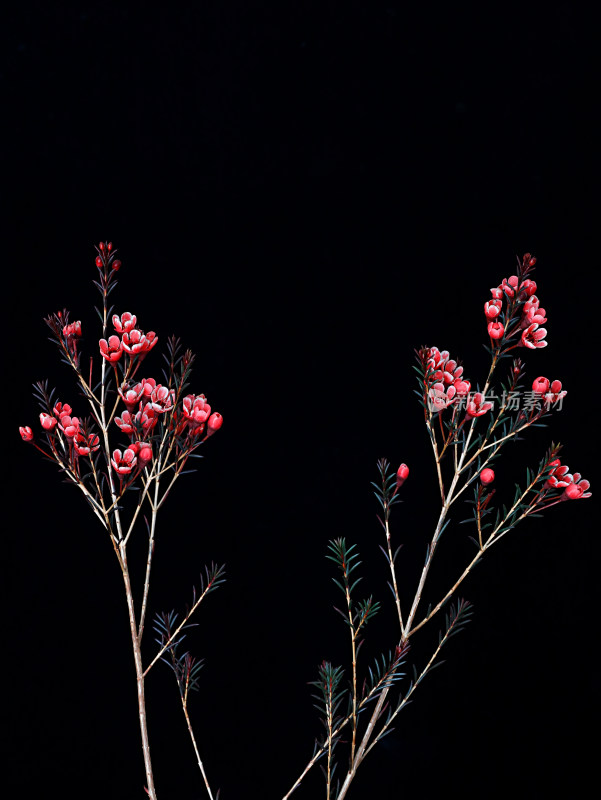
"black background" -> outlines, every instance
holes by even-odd
[[[282,797],[307,762],[320,729],[307,686],[323,658],[347,664],[346,631],[331,606],[338,601],[325,554],[328,540],[341,535],[357,543],[364,560],[365,591],[390,601],[371,484],[381,456],[412,467],[393,521],[406,604],[413,592],[437,511],[436,478],[412,378],[413,347],[435,344],[462,358],[473,383],[486,377],[484,302],[526,249],[537,255],[538,296],[548,313],[549,348],[527,353],[528,377],[560,378],[569,392],[562,413],[507,452],[497,467],[499,495],[537,463],[551,439],[565,443],[565,462],[593,479],[596,408],[591,388],[598,282],[593,233],[597,218],[591,163],[596,112],[587,20],[568,2],[533,6],[431,4],[410,8],[395,2],[242,3],[222,1],[157,8],[141,3],[21,4],[5,53],[5,264],[10,322],[4,353],[9,376],[5,516],[11,563],[4,652],[13,669],[9,684],[10,786],[24,798],[49,789],[67,797],[144,797],[133,667],[120,573],[110,545],[79,494],[17,437],[17,425],[38,426],[29,384],[47,376],[64,402],[81,403],[41,319],[64,305],[83,323],[85,354],[96,354],[94,242],[111,238],[124,261],[113,302],[161,337],[145,372],[159,376],[161,347],[173,332],[199,355],[191,391],[205,393],[226,422],[208,444],[197,474],[182,478],[160,518],[150,610],[183,609],[204,563],[226,562],[229,582],[208,600],[188,645],[207,661],[191,712],[211,782],[227,797]],[[474,622],[446,648],[447,663],[426,680],[392,734],[365,762],[349,795],[356,798],[441,795],[543,797],[553,788],[579,797],[593,776],[591,725],[599,712],[595,656],[598,555],[592,500],[563,504],[512,532],[461,590],[475,605]],[[147,681],[151,748],[159,797],[205,797],[178,705],[176,685],[165,666],[159,664]],[[471,555],[467,526],[447,529],[432,577],[431,601],[445,591]],[[373,626],[363,653],[370,658],[396,641],[391,604]],[[409,658],[421,667],[429,656],[432,640],[424,630]],[[297,797],[323,796],[317,768]],[[133,549],[143,573],[144,531]],[[146,659],[155,648],[147,633]]]

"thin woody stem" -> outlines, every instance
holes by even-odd
[[[141,643],[143,634],[150,584],[150,577],[155,541],[154,537],[155,535],[157,515],[156,508],[156,500],[158,495],[159,483],[158,478],[155,482],[155,503],[153,507],[148,548],[147,563],[140,620],[138,630],[138,638]]]
[[[400,603],[400,599],[397,584],[395,567],[392,553],[390,529],[389,524],[389,506],[386,506],[385,511],[385,529],[388,553],[388,557],[393,585],[394,590],[395,600],[401,633],[401,635],[404,635],[404,626]]]
[[[209,798],[213,800],[213,797],[203,763],[200,756],[187,708],[187,691],[188,687],[186,684],[186,694],[181,696],[183,710],[185,717],[189,734],[191,739],[196,756],[198,765],[202,775]]]

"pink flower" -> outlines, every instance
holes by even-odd
[[[159,413],[164,413],[172,409],[175,398],[175,391],[166,387],[161,385],[157,385],[152,392],[149,404],[153,410]]]
[[[132,419],[131,412],[125,410],[120,417],[115,417],[115,422],[124,434],[128,435],[132,435],[135,431],[134,420]]]
[[[503,279],[501,286],[499,287],[508,297],[513,298],[516,290],[518,286],[519,280],[516,275],[512,275],[509,279]]]
[[[470,381],[463,380],[459,380],[454,382],[454,386],[456,391],[457,396],[462,397],[470,393],[471,385]]]
[[[449,385],[460,380],[464,369],[462,366],[458,366],[456,360],[448,360],[445,365],[442,377],[445,384]]]
[[[141,467],[145,467],[151,462],[153,457],[152,448],[149,443],[142,443],[142,444],[138,453],[138,461]]]
[[[57,423],[57,419],[53,416],[49,414],[45,413],[40,413],[40,422],[42,426],[45,430],[49,431],[53,430]]]
[[[58,424],[61,429],[67,438],[71,439],[80,431],[79,419],[76,417],[71,417],[66,414],[62,415]]]
[[[143,353],[147,353],[156,345],[158,341],[158,337],[154,331],[150,331],[145,334],[145,339]]]
[[[77,433],[74,438],[74,446],[78,455],[85,456],[99,449],[100,445],[98,435],[94,434],[89,434],[87,438],[81,433]]]
[[[119,449],[114,450],[111,462],[113,467],[120,475],[129,474],[137,462],[135,451],[129,448],[122,453]]]
[[[556,459],[549,464],[553,468],[545,484],[546,487],[552,489],[566,488],[571,482],[571,477],[569,474],[569,466],[562,466],[560,459]]]
[[[61,403],[62,402],[57,402],[54,407],[53,414],[60,419],[63,415],[72,415],[72,409],[70,405]]]
[[[428,397],[428,404],[430,409],[433,413],[437,413],[443,410],[453,403],[456,398],[457,392],[456,388],[453,385],[449,386],[445,389],[444,383],[440,382],[436,382],[429,390]]]
[[[489,322],[487,327],[488,333],[491,339],[497,340],[502,338],[504,334],[504,326],[500,322]]]
[[[142,468],[146,466],[152,459],[152,447],[149,442],[139,441],[130,444],[128,449],[132,450],[137,457],[138,461],[138,465]]]
[[[484,401],[484,397],[482,393],[476,392],[468,402],[467,406],[466,415],[469,418],[473,418],[482,416],[489,411],[493,407],[493,403],[489,401]]]
[[[534,323],[540,325],[544,324],[547,320],[545,309],[538,306],[531,308],[523,314],[520,327],[525,328]]]
[[[530,279],[526,279],[521,283],[519,290],[519,294],[520,298],[525,297],[531,297],[536,292],[537,286],[536,282]]]
[[[562,383],[558,380],[554,380],[550,386],[550,392],[547,392],[544,399],[547,406],[558,403],[560,401],[567,395],[567,391],[562,389]]]
[[[122,339],[122,349],[132,357],[142,352],[144,352],[146,344],[146,339],[144,334],[139,330],[134,328],[129,331],[124,333]]]
[[[504,298],[504,294],[502,289],[498,287],[490,289],[493,300],[501,300]]]
[[[399,467],[397,471],[396,479],[396,483],[397,489],[401,487],[409,475],[409,467],[403,462]]]
[[[545,328],[540,328],[537,323],[532,323],[528,328],[523,331],[521,339],[521,344],[531,349],[542,348],[547,346],[548,342],[544,341],[547,331]]]
[[[117,314],[113,315],[112,319],[115,330],[120,334],[129,332],[136,327],[137,317],[129,312],[124,312],[120,318]]]
[[[142,379],[141,382],[142,388],[141,403],[146,404],[150,400],[152,393],[157,385],[155,379],[151,378],[147,379]]]
[[[487,320],[491,321],[495,319],[501,312],[502,308],[502,304],[500,300],[494,300],[485,302],[484,306],[484,310]]]
[[[139,382],[134,385],[125,385],[119,388],[118,392],[125,404],[127,409],[130,413],[134,411],[140,400],[143,394],[144,388],[143,383]]]
[[[550,385],[550,381],[545,377],[541,376],[536,378],[532,385],[532,391],[537,394],[545,394],[548,390]]]
[[[99,344],[102,357],[110,363],[113,363],[117,361],[121,358],[123,351],[123,344],[117,335],[111,335],[108,340],[102,339],[100,340]]]
[[[28,426],[23,427],[19,427],[19,432],[21,436],[24,441],[29,442],[33,440],[34,436],[32,429]]]
[[[480,478],[482,485],[486,486],[492,483],[495,479],[495,474],[493,470],[489,468],[486,468],[481,471]]]
[[[145,436],[155,427],[158,422],[158,413],[152,408],[150,404],[147,404],[144,408],[137,412],[135,416],[135,421],[136,425],[141,427]]]
[[[571,500],[591,497],[592,493],[587,491],[590,486],[590,481],[582,479],[580,473],[574,473],[572,482],[564,489],[562,499],[569,499]]]
[[[64,326],[63,331],[63,336],[68,339],[72,339],[81,337],[82,333],[81,321],[77,321],[68,325]]]
[[[211,413],[211,408],[206,399],[205,394],[199,396],[191,395],[186,396],[183,401],[183,410],[184,416],[188,421],[192,431],[195,427],[207,421]]]
[[[223,418],[221,414],[215,411],[209,418],[207,422],[208,436],[212,435],[216,431],[221,428],[223,422]]]

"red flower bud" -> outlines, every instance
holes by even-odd
[[[97,267],[101,268],[103,265],[103,261],[101,257],[99,256],[97,256],[95,262]]]
[[[489,468],[486,468],[481,471],[480,478],[482,485],[486,486],[492,483],[495,479],[495,474],[493,470]]]
[[[107,246],[107,249],[110,254],[111,250],[112,252],[113,246],[112,242],[109,242]]]
[[[138,453],[138,461],[140,466],[143,467],[147,466],[152,460],[153,457],[151,444],[147,443],[142,443],[140,449]]]
[[[118,259],[117,259],[112,262],[112,268],[114,271],[118,271],[120,269],[122,262]]]
[[[396,480],[397,489],[401,487],[409,475],[409,468],[404,462],[399,467],[397,471]]]
[[[207,428],[208,430],[207,435],[210,436],[220,428],[221,428],[223,422],[223,418],[221,414],[217,412],[212,413],[207,422]]]
[[[21,436],[24,441],[28,442],[33,440],[34,436],[32,429],[28,426],[23,427],[19,427],[19,431]]]
[[[541,376],[536,378],[532,385],[532,391],[538,394],[544,394],[548,391],[550,384],[549,380],[545,377]]]

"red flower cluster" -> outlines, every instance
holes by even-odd
[[[137,317],[129,312],[125,312],[120,317],[115,314],[112,319],[114,328],[121,337],[115,334],[110,336],[108,340],[100,339],[99,344],[102,357],[111,363],[117,362],[125,351],[131,357],[145,355],[156,345],[158,338],[155,332],[151,331],[145,334],[140,329],[136,328],[137,322]]]
[[[567,395],[567,391],[562,389],[562,383],[558,379],[551,382],[545,376],[541,376],[536,378],[532,385],[532,391],[536,394],[541,394],[544,398],[545,405],[549,406],[557,403]]]
[[[561,465],[561,459],[556,459],[549,464],[553,468],[550,475],[545,484],[548,489],[563,489],[561,499],[565,500],[587,498],[593,495],[588,490],[590,487],[590,482],[582,478],[580,473],[570,474],[568,465]]]
[[[478,392],[470,395],[471,383],[463,377],[463,367],[458,365],[457,361],[451,359],[448,351],[440,351],[435,346],[428,350],[426,365],[429,373],[428,382],[428,401],[430,409],[435,413],[442,411],[461,398],[467,397],[466,414],[468,418],[481,416],[488,412],[493,406],[493,402],[485,401],[482,393]]]
[[[545,309],[540,307],[540,303],[535,294],[537,285],[534,281],[526,278],[522,280],[516,274],[504,279],[499,286],[491,289],[492,299],[484,303],[484,312],[488,323],[487,327],[489,336],[493,340],[501,340],[506,334],[509,320],[504,317],[504,323],[497,319],[503,315],[503,300],[508,304],[507,312],[515,306],[516,302],[521,304],[521,318],[517,329],[511,331],[510,336],[520,333],[520,345],[532,349],[542,348],[547,346],[545,339],[547,333],[546,329],[541,327],[547,320]],[[527,253],[523,260],[524,275],[536,264],[536,259]]]
[[[41,427],[49,434],[58,427],[68,441],[73,447],[75,454],[79,456],[86,456],[98,450],[100,446],[98,434],[88,433],[81,429],[80,421],[78,417],[72,415],[72,407],[66,403],[56,402],[51,413],[42,412],[39,416]],[[34,437],[31,427],[19,428],[22,438],[26,441],[32,441]]]
[[[450,359],[450,353],[445,350],[441,352],[437,347],[433,347],[428,350],[427,367],[430,372],[428,397],[431,409],[435,412],[442,411],[454,402],[457,398],[469,394],[471,383],[463,378],[463,367],[458,365],[457,361]]]

